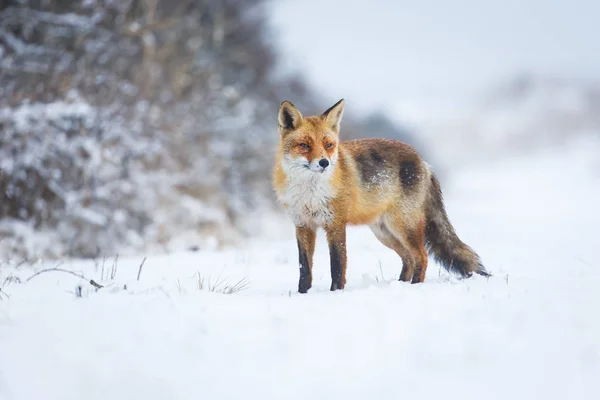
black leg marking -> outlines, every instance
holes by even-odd
[[[332,291],[341,289],[343,287],[342,282],[342,268],[343,268],[341,255],[340,250],[336,244],[331,244],[329,250],[330,250],[330,254],[331,274],[332,282],[330,290]]]
[[[420,276],[422,272],[422,266],[420,262],[419,261],[415,261],[415,265],[414,272],[412,277],[411,284],[421,283],[420,282]]]
[[[306,250],[302,245],[300,241],[297,241],[299,254],[300,274],[298,290],[301,293],[307,293],[311,286],[312,282],[312,275]]]

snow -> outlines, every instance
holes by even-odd
[[[322,231],[318,236],[313,288],[305,295],[297,294],[297,252],[291,226],[277,238],[254,242],[241,249],[119,257],[114,279],[110,279],[114,259],[88,261],[68,260],[59,267],[78,272],[107,286],[98,291],[72,275],[50,271],[21,284],[37,270],[57,266],[50,260],[30,267],[6,261],[0,269],[0,400],[47,399],[294,399],[401,399],[532,399],[598,399],[600,394],[600,320],[598,313],[600,270],[595,254],[599,244],[600,202],[600,146],[593,142],[580,142],[558,150],[546,149],[519,159],[508,159],[465,169],[442,182],[449,215],[462,239],[477,250],[494,277],[461,280],[449,275],[431,260],[425,282],[416,286],[395,281],[402,267],[398,256],[378,243],[366,227],[348,229],[348,283],[344,292],[328,292],[330,283],[327,248]],[[231,285],[244,278],[251,281],[247,289],[229,295],[208,290],[219,278]],[[138,268],[144,256],[148,257],[137,282]],[[82,297],[75,296],[76,285],[82,285]],[[198,274],[205,279],[200,291]]]

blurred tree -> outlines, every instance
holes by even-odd
[[[276,140],[276,109],[283,98],[293,97],[299,105],[315,111],[319,103],[300,77],[280,78],[276,76],[277,57],[270,35],[264,0],[16,0],[0,2],[0,233],[12,251],[27,257],[35,255],[68,255],[89,257],[154,244],[167,245],[176,235],[197,234],[219,237],[225,244],[243,234],[243,219],[259,206],[273,207],[270,180],[272,152],[267,150]],[[42,242],[31,239],[34,232],[51,238]]]

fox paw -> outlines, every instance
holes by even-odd
[[[311,288],[311,284],[310,280],[306,279],[300,279],[298,287],[298,292],[303,294],[308,292],[307,291]]]

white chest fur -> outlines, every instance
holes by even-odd
[[[293,219],[296,225],[321,226],[328,224],[333,220],[333,213],[330,206],[330,201],[335,195],[335,188],[330,184],[333,173],[333,168],[329,171],[321,172],[313,172],[304,167],[298,168],[283,165],[287,176],[286,186],[279,192],[279,199],[285,206],[288,212]]]

